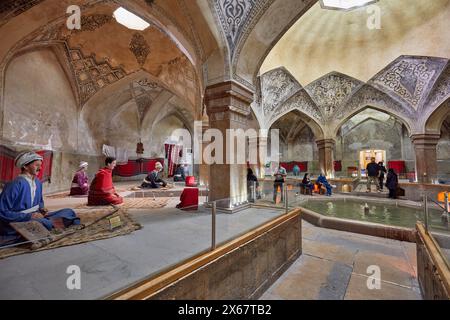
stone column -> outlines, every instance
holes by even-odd
[[[259,174],[258,178],[260,179],[264,179],[265,175],[265,167],[267,160],[267,145],[268,137],[266,136],[259,136],[258,139],[258,158]],[[264,153],[261,158],[260,156],[260,152]]]
[[[325,174],[327,178],[334,178],[334,167],[333,167],[335,140],[331,139],[323,139],[316,141],[318,147],[319,159],[320,171]]]
[[[204,97],[210,124],[210,128],[218,129],[223,135],[224,146],[223,150],[224,160],[224,164],[214,164],[210,165],[210,177],[209,181],[210,189],[209,200],[232,199],[228,202],[222,200],[217,206],[231,206],[247,200],[246,164],[232,164],[226,163],[230,154],[226,136],[226,129],[246,129],[247,117],[250,112],[250,104],[253,98],[253,93],[239,84],[233,81],[229,81],[207,87],[205,91],[205,97]],[[245,152],[245,150],[238,150],[238,152]]]
[[[436,179],[437,171],[437,144],[441,134],[417,134],[410,137],[414,146],[415,156],[415,166],[416,178],[417,182],[424,183],[431,183],[432,179]]]
[[[198,165],[199,171],[199,177],[200,183],[204,184],[209,186],[210,168],[210,166],[206,164],[202,161],[202,163]],[[209,127],[209,124],[204,122],[203,121],[202,130],[202,137],[204,133]],[[204,150],[204,149],[208,143],[204,142],[202,142],[202,150]]]

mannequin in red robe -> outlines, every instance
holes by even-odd
[[[116,193],[112,180],[112,172],[116,164],[115,158],[109,157],[105,161],[106,166],[98,171],[89,188],[88,203],[89,206],[114,204],[115,205],[123,203],[123,198]]]

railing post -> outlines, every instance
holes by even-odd
[[[288,197],[288,187],[287,183],[285,183],[284,194],[285,206],[286,214],[287,214],[289,210]]]
[[[216,201],[213,201],[212,206],[212,227],[211,246],[211,251],[215,249],[216,247]]]
[[[427,196],[424,192],[423,197],[424,215],[424,217],[425,229],[428,234],[428,206],[427,202],[428,202]]]
[[[447,223],[447,229],[450,229],[450,224],[449,207],[449,197],[448,192],[445,192],[444,194],[444,198],[445,204],[444,202],[445,207]]]

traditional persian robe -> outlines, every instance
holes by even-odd
[[[88,180],[88,176],[87,175],[83,170],[80,170],[76,172],[72,181],[72,187],[71,185],[70,195],[87,195],[89,190]]]
[[[50,218],[62,218],[66,226],[73,224],[77,225],[80,224],[80,220],[72,209],[64,209],[47,214],[45,218],[39,219],[32,219],[32,214],[37,212],[44,207],[42,192],[42,184],[37,178],[32,179],[21,174],[14,180],[5,185],[3,191],[0,195],[0,235],[16,235],[15,230],[8,224],[14,222],[24,222],[32,220],[38,221],[44,225],[49,231],[53,228],[53,224]]]
[[[115,204],[115,205],[123,203],[123,198],[118,195],[115,191],[112,180],[112,172],[113,171],[106,167],[99,170],[96,175],[91,184],[89,190],[88,201],[88,205],[104,205]]]
[[[150,172],[144,180],[141,185],[142,188],[154,188],[165,187],[168,185],[167,184],[164,180],[160,178],[158,174],[159,172],[155,170],[154,170]]]

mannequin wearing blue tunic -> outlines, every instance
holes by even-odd
[[[0,195],[0,235],[16,235],[15,230],[8,224],[14,222],[24,222],[34,220],[38,221],[49,230],[54,227],[50,218],[56,217],[62,218],[66,226],[73,224],[77,225],[80,224],[80,220],[72,209],[64,209],[50,213],[44,214],[45,218],[37,219],[32,218],[32,214],[39,212],[44,208],[44,204],[42,194],[42,183],[36,178],[32,179],[20,174],[17,178],[5,185],[3,191]],[[33,186],[29,181],[34,180]]]
[[[324,175],[320,174],[318,178],[317,177],[317,182],[318,182],[322,184],[326,187],[327,192],[327,196],[331,196],[332,194],[332,187]]]

